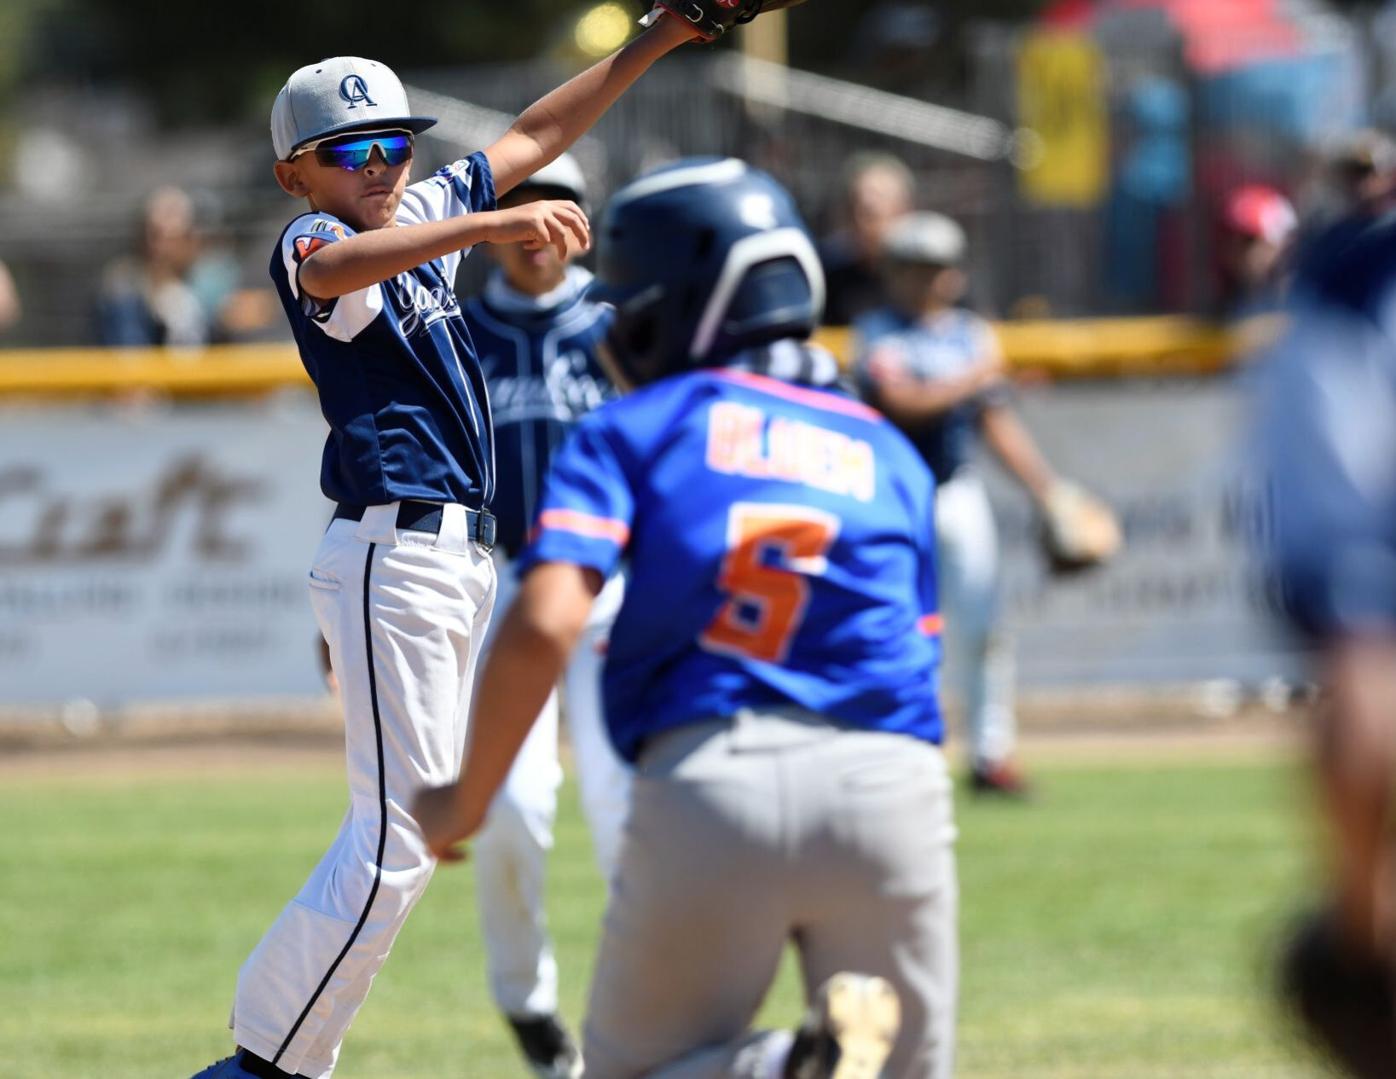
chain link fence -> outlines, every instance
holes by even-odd
[[[880,150],[902,157],[916,178],[919,203],[961,219],[971,238],[970,271],[974,303],[993,315],[1073,316],[1177,311],[1208,315],[1216,309],[1214,226],[1219,203],[1231,186],[1251,179],[1272,182],[1304,202],[1332,136],[1351,129],[1396,100],[1389,83],[1396,59],[1370,16],[1362,23],[1315,15],[1301,49],[1268,66],[1199,73],[1185,35],[1166,22],[1127,20],[1094,27],[1092,36],[1103,57],[1098,106],[1105,118],[1106,179],[1094,200],[1054,206],[1028,197],[1020,165],[1031,164],[1034,142],[1020,131],[1022,52],[1029,28],[986,23],[969,36],[969,111],[961,112],[819,76],[746,64],[733,52],[710,50],[666,58],[607,114],[576,151],[593,187],[592,207],[636,172],[679,155],[731,153],[767,169],[790,186],[817,235],[838,226],[841,172],[852,154]],[[140,107],[110,108],[96,120],[79,101],[32,110],[49,147],[29,145],[25,189],[0,193],[0,258],[11,266],[24,300],[25,318],[0,344],[85,344],[96,340],[92,313],[104,265],[135,248],[140,199],[155,185],[173,181],[194,192],[212,243],[246,286],[262,287],[275,238],[294,208],[271,179],[271,151],[261,128],[165,135],[129,119]],[[444,118],[435,138],[423,140],[417,174],[486,143],[521,109],[571,73],[542,62],[408,75],[422,107]],[[279,318],[264,333],[282,334]]]

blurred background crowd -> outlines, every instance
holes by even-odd
[[[1352,208],[1377,213],[1391,194],[1396,153],[1384,130],[1396,124],[1396,3],[1337,4],[1328,0],[999,0],[980,2],[817,3],[740,67],[738,42],[694,50],[663,68],[604,120],[579,153],[599,206],[608,191],[645,166],[681,153],[740,154],[789,184],[826,249],[837,288],[829,320],[843,323],[865,299],[880,231],[891,216],[915,207],[951,214],[967,229],[973,306],[997,318],[1178,312],[1223,317],[1270,304],[1282,250]],[[466,3],[387,21],[357,2],[174,7],[149,0],[9,0],[0,16],[0,343],[8,345],[173,344],[285,338],[264,266],[287,209],[272,177],[265,119],[280,78],[311,55],[358,52],[387,59],[443,123],[425,145],[417,173],[480,146],[501,123],[567,72],[616,46],[629,32],[636,11],[615,0],[528,0],[503,7]]]

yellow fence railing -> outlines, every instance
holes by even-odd
[[[115,394],[148,390],[176,396],[239,396],[308,384],[294,345],[287,343],[216,346],[204,350],[69,348],[0,350],[0,396],[58,397]],[[1016,371],[1052,378],[1088,378],[1134,376],[1187,376],[1218,372],[1275,330],[1273,322],[1232,330],[1190,318],[1170,316],[1154,318],[1004,322],[996,325],[1009,366]],[[846,327],[821,330],[818,340],[847,363],[853,337]]]

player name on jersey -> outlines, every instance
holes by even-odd
[[[760,408],[730,401],[717,402],[710,409],[706,448],[707,467],[719,473],[762,479],[783,480],[867,502],[875,495],[875,463],[872,447],[868,442],[803,421],[780,417],[771,418]]]

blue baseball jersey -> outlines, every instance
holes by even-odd
[[[1289,330],[1256,372],[1259,383],[1257,429],[1260,455],[1274,513],[1273,532],[1264,552],[1277,572],[1289,611],[1302,628],[1323,637],[1354,631],[1396,629],[1396,219],[1353,233],[1308,265],[1295,286]]]
[[[555,458],[533,538],[520,563],[520,573],[541,562],[565,561],[609,575],[624,556],[630,573],[626,597],[611,634],[603,681],[606,721],[619,754],[633,761],[645,739],[663,730],[744,709],[795,705],[858,728],[897,732],[939,743],[943,731],[936,684],[940,653],[934,565],[933,478],[907,440],[880,415],[838,390],[801,385],[736,367],[669,377],[604,406],[581,421]]]
[[[963,308],[951,308],[924,319],[912,319],[891,308],[883,308],[859,317],[853,325],[858,345],[852,372],[861,396],[877,407],[881,384],[901,380],[928,383],[963,374],[968,368],[1000,352],[994,332],[984,320]],[[1001,390],[954,407],[939,416],[905,431],[939,481],[947,481],[970,459],[976,440],[980,411],[985,403],[997,403]]]
[[[455,252],[379,283],[323,303],[300,292],[299,265],[316,250],[354,235],[353,228],[324,212],[309,212],[294,219],[283,232],[269,267],[307,371],[315,384],[330,432],[323,456],[321,486],[328,499],[368,506],[406,499],[461,503],[478,509],[489,504],[494,488],[493,444],[485,383],[453,286],[464,252]],[[493,181],[486,157],[478,152],[407,188],[395,219],[402,226],[496,208]]]
[[[584,299],[591,273],[574,266],[558,289],[539,297],[529,297],[510,288],[499,271],[491,275],[481,295],[466,300],[462,310],[487,382],[493,420],[498,481],[492,509],[498,519],[498,544],[513,558],[521,552],[541,498],[550,459],[577,420],[617,394],[597,361],[597,349],[612,319],[612,308]]]

